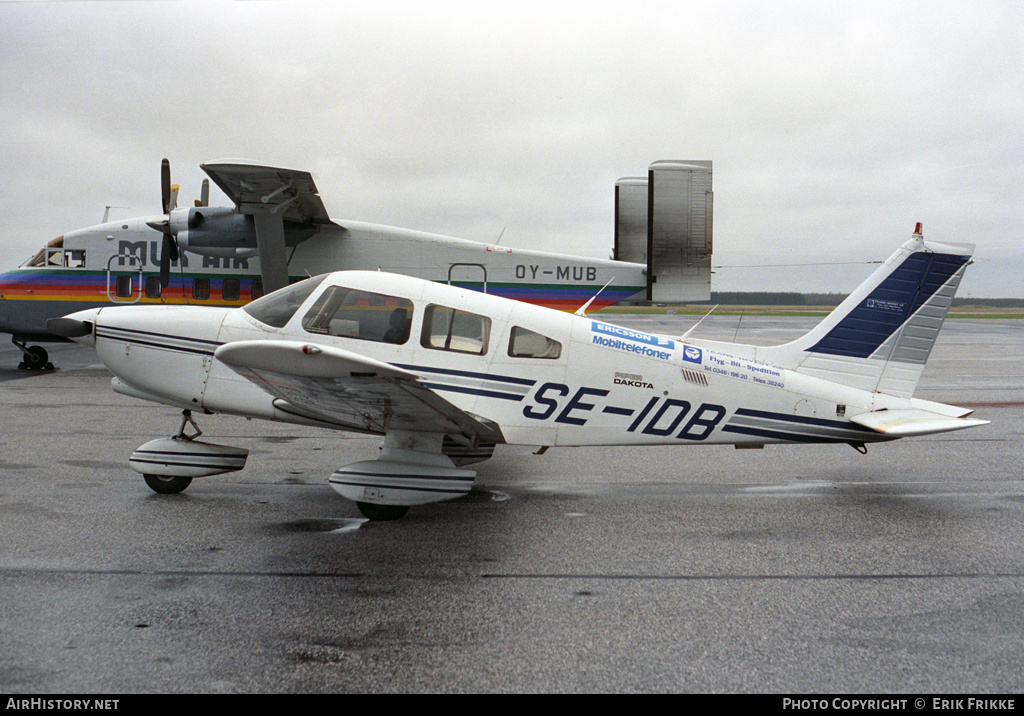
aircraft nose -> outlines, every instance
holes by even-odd
[[[91,346],[95,344],[94,330],[100,309],[87,309],[59,318],[48,319],[46,323],[47,330],[60,337],[67,338],[79,343]]]

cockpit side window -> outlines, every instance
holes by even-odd
[[[407,343],[413,314],[413,304],[409,299],[339,286],[331,286],[323,292],[303,318],[302,324],[306,332],[397,344]]]
[[[68,249],[64,251],[64,266],[68,268],[84,268],[86,264],[85,257],[85,250],[81,249]]]
[[[508,351],[508,355],[512,357],[555,359],[559,358],[561,353],[561,343],[533,331],[515,325],[511,331]]]
[[[425,312],[420,345],[433,349],[480,355],[487,353],[491,321],[488,317],[438,305],[429,305]]]
[[[327,274],[323,274],[291,285],[267,295],[244,306],[242,310],[258,321],[273,327],[280,328],[286,325],[302,304],[326,278]]]

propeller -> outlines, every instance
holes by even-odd
[[[171,174],[169,160],[164,158],[161,165],[161,193],[163,216],[158,220],[147,222],[148,226],[163,233],[163,238],[160,259],[160,284],[165,289],[169,284],[171,262],[178,260],[180,252],[175,231],[172,227],[171,212],[177,208],[177,201],[179,186],[171,183]],[[201,200],[196,200],[195,206],[208,206],[209,196],[209,180],[203,180]],[[197,214],[200,223],[203,215]],[[189,228],[195,228],[190,220]]]
[[[169,159],[163,158],[161,169],[161,187],[163,216],[158,220],[147,222],[148,226],[163,233],[163,239],[160,260],[160,284],[164,289],[169,285],[170,273],[170,263],[177,260],[179,254],[176,240],[171,229],[171,218],[170,214],[175,205],[177,193],[177,187],[172,186]]]

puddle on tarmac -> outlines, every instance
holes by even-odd
[[[370,520],[364,518],[320,518],[300,520],[285,523],[281,526],[285,531],[292,532],[333,533],[343,533],[356,531]]]

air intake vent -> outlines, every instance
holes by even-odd
[[[702,373],[683,368],[682,370],[682,374],[685,381],[696,385],[707,386],[708,384],[706,376]]]

